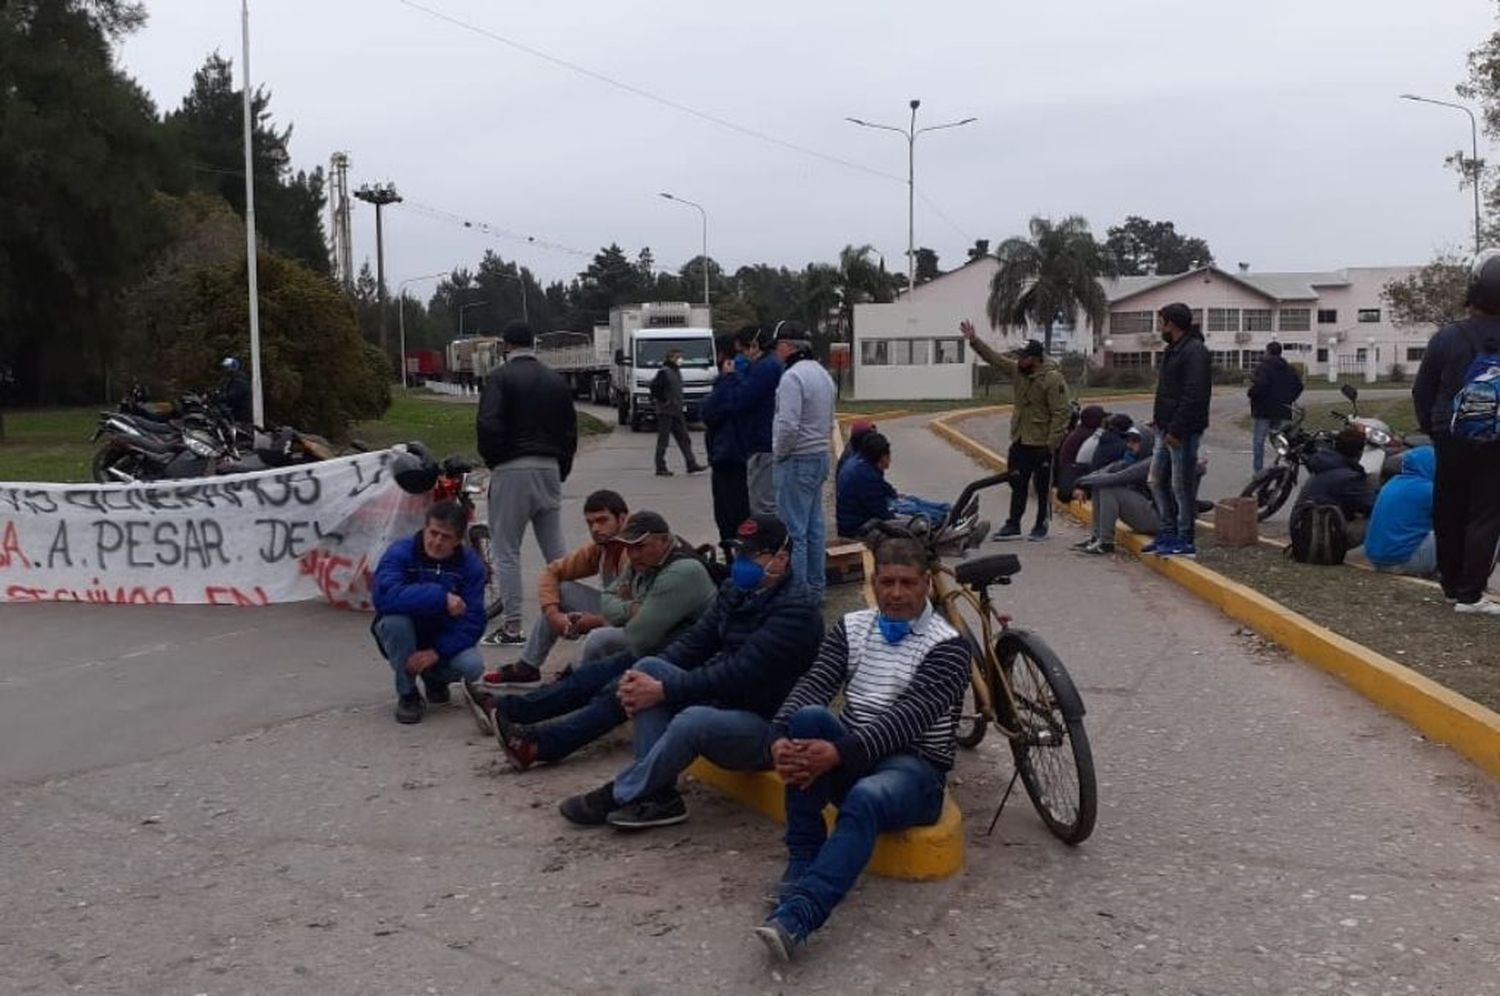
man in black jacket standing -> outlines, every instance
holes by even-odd
[[[1201,438],[1208,425],[1211,390],[1211,357],[1186,304],[1171,303],[1159,311],[1160,332],[1168,344],[1161,361],[1153,411],[1153,424],[1162,443],[1154,451],[1149,481],[1162,526],[1156,540],[1143,551],[1160,555],[1195,556],[1194,531],[1196,514],[1197,460]]]
[[[561,521],[561,483],[569,476],[577,446],[577,418],[570,389],[564,378],[539,361],[532,350],[535,338],[529,325],[514,321],[502,332],[505,362],[488,374],[481,393],[476,424],[479,454],[490,469],[488,513],[503,608],[501,625],[482,642],[488,645],[520,645],[526,641],[521,626],[522,582],[519,548],[528,524],[532,527],[546,563],[554,562],[566,553]]]
[[[1433,503],[1433,519],[1438,569],[1443,590],[1459,612],[1500,615],[1500,604],[1483,596],[1500,547],[1500,440],[1461,439],[1452,435],[1453,400],[1465,384],[1471,363],[1482,353],[1500,353],[1500,251],[1489,250],[1475,257],[1471,270],[1468,293],[1469,319],[1442,327],[1429,341],[1412,389],[1418,424],[1433,440],[1437,461]]]
[[[666,463],[666,451],[669,440],[675,440],[683,455],[688,473],[692,474],[707,469],[696,462],[687,428],[684,406],[683,383],[680,367],[683,352],[673,348],[666,355],[650,386],[650,392],[653,399],[658,432],[655,455],[655,472],[657,476],[673,476]]]
[[[1252,460],[1254,473],[1260,473],[1264,463],[1264,444],[1269,433],[1276,430],[1291,417],[1291,404],[1299,398],[1303,391],[1303,383],[1299,375],[1282,356],[1282,345],[1274,341],[1267,345],[1264,359],[1255,371],[1253,382],[1247,392],[1250,401],[1253,424]]]

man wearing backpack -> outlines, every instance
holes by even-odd
[[[1500,251],[1491,249],[1477,255],[1471,267],[1467,296],[1470,317],[1442,328],[1430,339],[1413,386],[1413,399],[1420,428],[1432,438],[1437,457],[1433,510],[1438,572],[1444,593],[1461,613],[1500,615],[1500,604],[1484,597],[1500,541]]]
[[[707,469],[696,461],[687,428],[684,407],[683,385],[680,364],[683,355],[681,350],[672,349],[666,355],[661,366],[650,385],[650,391],[654,404],[658,433],[655,455],[656,476],[673,476],[666,463],[666,452],[669,439],[675,440],[683,455],[688,474],[697,473]]]
[[[1375,496],[1365,471],[1359,461],[1365,446],[1364,431],[1355,427],[1346,427],[1335,436],[1332,449],[1319,451],[1308,459],[1311,475],[1300,491],[1293,508],[1290,526],[1293,558],[1303,562],[1325,564],[1342,564],[1346,551],[1362,544]],[[1337,517],[1313,513],[1314,508],[1337,509]],[[1325,518],[1332,519],[1329,525],[1322,523]]]

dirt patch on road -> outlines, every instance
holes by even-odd
[[[1200,563],[1258,591],[1335,632],[1368,647],[1489,708],[1500,710],[1500,626],[1494,618],[1457,615],[1438,589],[1393,576],[1349,568],[1320,567],[1296,563],[1277,550],[1262,548],[1204,548],[1197,557]]]

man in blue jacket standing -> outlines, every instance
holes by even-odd
[[[475,552],[461,544],[468,514],[456,502],[444,502],[431,507],[422,532],[394,542],[381,557],[376,571],[373,602],[377,615],[372,628],[379,648],[393,670],[398,699],[394,718],[402,724],[420,723],[427,703],[440,704],[450,701],[449,683],[460,680],[465,700],[482,732],[489,734],[492,729],[477,683],[484,672],[484,662],[477,645],[486,621],[484,598],[486,568]],[[419,676],[427,697],[417,691]]]
[[[747,477],[747,450],[744,433],[729,402],[730,393],[739,374],[750,367],[750,360],[734,348],[734,339],[729,339],[720,350],[721,373],[701,407],[701,417],[705,426],[704,441],[710,472],[713,511],[721,545],[728,555],[737,528],[751,513]]]
[[[727,380],[724,403],[740,428],[746,452],[747,487],[751,514],[759,515],[777,514],[773,474],[772,427],[776,411],[776,397],[784,365],[773,349],[774,332],[766,327],[749,327],[737,333],[736,342],[749,363],[723,375]]]

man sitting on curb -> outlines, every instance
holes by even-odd
[[[612,542],[627,522],[628,510],[624,499],[612,490],[597,490],[586,497],[582,511],[592,541],[547,564],[538,580],[539,619],[534,623],[519,660],[484,676],[484,687],[497,692],[540,684],[540,668],[558,638],[571,639],[586,637],[579,660],[588,661],[628,649],[622,626],[613,625],[602,613],[601,589],[612,592],[630,573],[624,545]],[[600,589],[578,583],[598,576]]]
[[[1093,523],[1090,537],[1073,548],[1089,555],[1106,555],[1114,552],[1117,523],[1122,519],[1133,531],[1154,535],[1159,531],[1160,523],[1149,487],[1149,474],[1155,438],[1151,432],[1133,426],[1124,432],[1127,449],[1125,456],[1097,471],[1087,474],[1075,481],[1073,499],[1082,500],[1092,494]]]
[[[943,811],[946,775],[954,763],[958,715],[970,674],[970,651],[955,629],[931,610],[928,552],[913,539],[886,537],[875,543],[873,588],[878,609],[850,613],[827,635],[813,665],[793,689],[773,720],[771,751],[776,771],[786,783],[788,865],[777,888],[778,906],[756,934],[776,956],[787,961],[812,932],[823,925],[869,863],[878,834],[937,822]],[[832,835],[828,835],[822,811],[830,801],[840,807]],[[841,690],[844,702],[840,716],[826,707]]]
[[[1427,445],[1407,450],[1402,458],[1400,474],[1390,480],[1378,492],[1365,536],[1364,553],[1379,571],[1427,577],[1434,575],[1437,569],[1435,536],[1433,530],[1433,502],[1436,461],[1434,447]]]
[[[1332,450],[1320,450],[1308,459],[1307,466],[1312,475],[1303,485],[1294,503],[1293,513],[1301,506],[1330,505],[1338,507],[1344,519],[1347,545],[1349,549],[1362,545],[1368,518],[1374,503],[1374,491],[1359,461],[1366,445],[1363,430],[1350,426],[1335,435]]]
[[[559,808],[563,816],[577,825],[609,824],[624,830],[678,824],[687,818],[687,809],[676,787],[677,777],[699,754],[724,767],[737,770],[770,768],[769,720],[813,658],[822,636],[822,620],[802,580],[788,575],[790,560],[786,528],[772,516],[749,519],[739,528],[732,580],[723,587],[717,605],[686,637],[657,657],[642,659],[620,680],[618,704],[633,719],[635,761],[611,782],[591,792],[566,799]],[[736,651],[729,649],[737,631],[750,635]]]
[[[582,664],[562,680],[522,696],[503,696],[494,702],[497,739],[514,769],[524,770],[536,761],[556,762],[625,721],[614,694],[615,682],[635,661],[687,633],[714,600],[716,591],[706,568],[686,544],[673,535],[666,521],[656,512],[634,512],[614,542],[625,545],[632,570],[620,589],[601,596],[603,614],[621,619],[627,650]]]
[[[393,670],[397,696],[395,719],[402,724],[420,723],[427,703],[440,704],[450,702],[449,683],[460,680],[466,701],[484,733],[491,732],[490,721],[482,705],[482,694],[473,686],[485,670],[477,643],[484,630],[486,568],[476,553],[461,544],[467,524],[467,512],[455,502],[443,502],[430,507],[422,532],[396,541],[384,552],[376,568],[373,597],[376,616],[372,629],[378,646]],[[425,701],[415,682],[419,675],[426,693]]]

